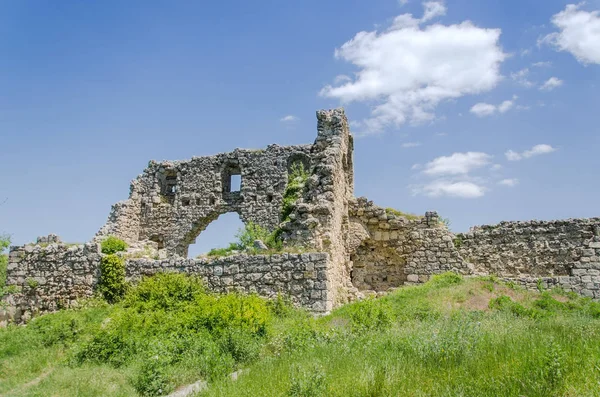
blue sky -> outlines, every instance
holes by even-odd
[[[260,1],[182,2],[108,1],[96,2],[0,1],[0,141],[3,148],[0,163],[4,176],[0,189],[0,230],[10,234],[15,245],[34,240],[36,236],[54,232],[67,241],[88,241],[105,222],[112,203],[127,198],[129,184],[151,159],[182,159],[242,148],[260,148],[272,143],[287,144],[311,143],[316,135],[315,109],[344,106],[355,134],[355,194],[368,197],[378,204],[420,214],[432,209],[451,220],[454,231],[466,231],[470,226],[507,220],[544,219],[599,216],[597,172],[599,162],[600,0],[575,3],[554,0],[452,1]],[[199,237],[195,253],[226,243],[240,224],[235,215],[223,216]]]

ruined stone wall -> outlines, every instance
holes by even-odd
[[[343,109],[326,110],[317,111],[317,126],[318,134],[312,149],[313,166],[302,198],[297,202],[290,221],[282,226],[287,242],[312,247],[319,251],[324,251],[330,253],[333,266],[329,268],[330,274],[331,290],[336,305],[347,301],[351,286],[348,262],[349,258],[347,249],[348,227],[348,202],[353,196],[354,181],[353,176],[353,139],[350,133],[347,119]]]
[[[138,259],[127,261],[127,275],[132,279],[138,279],[142,276],[168,271],[181,272],[202,276],[211,291],[220,292],[240,291],[246,293],[256,293],[264,297],[271,298],[281,294],[290,298],[296,304],[318,313],[329,312],[332,308],[333,303],[328,284],[329,255],[325,253],[309,253],[299,254],[286,253],[273,255],[238,255],[220,258],[178,259],[160,260]]]
[[[457,235],[457,245],[463,258],[474,265],[475,274],[498,274],[504,277],[517,276],[562,276],[569,275],[570,271],[581,256],[584,245],[594,237],[594,229],[600,227],[600,217],[590,219],[573,219],[550,221],[504,222],[497,225],[473,227],[468,233]]]
[[[209,290],[216,292],[240,291],[248,293],[255,293],[268,298],[281,294],[290,298],[296,304],[318,313],[329,312],[333,306],[333,299],[329,277],[331,264],[328,253],[310,253],[298,254],[285,253],[273,255],[240,255],[218,258],[185,259],[175,257],[163,260],[139,259],[126,259],[127,278],[134,281],[145,275],[169,271],[181,272],[202,276]],[[16,322],[25,322],[33,315],[54,311],[58,309],[75,306],[78,300],[93,296],[100,274],[100,260],[99,245],[93,243],[72,246],[61,243],[33,244],[11,248],[7,270],[7,286],[16,287],[18,291],[3,299],[6,309],[0,309],[0,324],[5,324],[10,319]]]
[[[229,212],[237,212],[244,223],[253,222],[271,230],[279,225],[282,203],[282,197],[286,187],[289,167],[293,161],[300,160],[309,167],[312,162],[311,145],[287,146],[270,145],[265,150],[253,150],[237,149],[232,152],[180,161],[150,162],[142,174],[131,183],[129,199],[113,206],[107,224],[97,233],[97,239],[109,235],[114,235],[133,245],[140,242],[155,242],[159,249],[165,249],[168,255],[176,254],[186,258],[188,247],[205,228],[220,215]],[[232,191],[231,177],[235,175],[241,175],[241,186],[239,191]]]
[[[418,219],[409,219],[405,216],[397,215],[373,204],[364,197],[350,201],[350,231],[349,235],[350,263],[352,270],[352,283],[360,291],[384,291],[409,283],[426,282],[431,275],[448,271],[453,271],[464,274],[470,274],[471,270],[458,253],[453,244],[454,235],[441,223],[436,213],[429,213]]]
[[[0,308],[0,323],[6,322],[9,318],[19,322],[26,321],[34,314],[54,311],[58,309],[75,305],[78,299],[92,297],[97,282],[100,257],[98,245],[91,243],[83,245],[71,245],[60,243],[51,243],[47,245],[33,244],[10,248],[6,285],[18,288],[18,293],[8,296],[5,301],[8,307],[5,311]]]

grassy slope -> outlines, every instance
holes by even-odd
[[[213,351],[210,362],[227,362],[220,373],[215,370],[207,396],[431,396],[600,396],[600,311],[597,304],[557,292],[542,295],[511,288],[493,280],[475,279],[463,280],[447,274],[423,286],[404,288],[384,298],[345,306],[328,316],[315,320],[301,312],[273,306],[268,335],[258,337],[260,355],[237,359],[239,347],[225,347],[222,334],[194,333],[196,338],[205,337],[221,350]],[[167,314],[178,309],[177,322],[188,313],[195,313],[190,307],[146,312],[141,309],[97,304],[78,311],[66,311],[39,318],[26,327],[13,327],[0,331],[0,396],[123,396],[136,395],[134,385],[142,366],[152,358],[154,342],[144,345],[145,341],[173,339],[173,328],[163,325],[173,319]],[[81,351],[85,351],[93,337],[112,324],[115,330],[126,327],[129,346],[138,346],[119,366],[105,360],[73,360]],[[185,358],[182,350],[179,358],[164,362],[163,374],[173,386],[192,382],[206,374],[196,368],[207,363],[194,357]],[[240,366],[250,369],[234,383],[223,375]],[[504,298],[491,310],[488,303],[500,296],[510,296],[511,302]],[[206,301],[204,297],[193,302],[194,311]],[[149,319],[160,320],[158,329]],[[154,379],[146,373],[149,382]]]

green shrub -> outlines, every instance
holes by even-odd
[[[316,364],[310,369],[305,369],[298,366],[293,366],[291,369],[290,382],[290,387],[288,393],[288,397],[321,397],[327,395],[326,379],[324,374],[324,370],[320,365]]]
[[[135,352],[135,347],[127,339],[124,332],[118,329],[110,329],[106,330],[101,330],[95,334],[91,340],[83,345],[79,350],[74,353],[74,363],[81,364],[87,362],[102,364],[108,364],[114,367],[119,367],[126,363]]]
[[[238,363],[248,363],[255,360],[259,357],[260,351],[262,347],[262,340],[247,332],[237,329],[227,329],[219,340],[219,345],[223,353],[228,354]]]
[[[151,397],[156,396],[162,396],[171,392],[174,388],[167,375],[165,369],[169,364],[164,358],[158,355],[155,355],[145,360],[134,379],[133,384],[137,392],[142,396],[147,396]]]
[[[310,175],[308,170],[305,170],[304,165],[300,160],[291,165],[288,177],[288,183],[284,192],[281,214],[281,219],[283,222],[291,220],[289,217],[293,210],[296,202],[300,198],[301,198],[307,181]]]
[[[125,307],[135,307],[140,311],[147,311],[160,309],[164,310],[168,310],[176,308],[194,301],[199,295],[205,293],[204,284],[200,277],[190,276],[179,273],[159,273],[151,277],[144,277],[141,282],[127,292],[124,302]]]
[[[350,319],[352,330],[358,332],[374,330],[381,331],[385,330],[391,327],[392,322],[392,318],[389,305],[384,300],[367,299],[350,305],[348,314]]]
[[[6,273],[7,269],[8,257],[4,252],[10,245],[10,240],[9,236],[4,235],[0,235],[0,290],[5,286],[6,280]]]
[[[101,242],[101,252],[105,254],[114,254],[118,252],[124,251],[127,249],[127,245],[124,241],[117,238],[113,236],[109,236]]]
[[[462,276],[456,273],[452,272],[446,272],[442,274],[433,275],[427,284],[436,288],[442,288],[460,284],[464,281]]]
[[[110,254],[102,257],[100,264],[100,278],[98,284],[98,290],[109,303],[114,303],[120,300],[125,294],[127,286],[125,279],[125,260],[116,254]]]

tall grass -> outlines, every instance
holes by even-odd
[[[212,396],[594,396],[600,395],[600,304],[557,291],[533,293],[500,283],[494,279],[464,279],[454,274],[438,275],[424,285],[404,288],[382,298],[366,300],[341,307],[328,316],[316,318],[301,310],[293,309],[283,296],[271,302],[257,297],[231,294],[221,296],[207,293],[199,280],[181,275],[163,274],[147,279],[130,290],[120,303],[113,305],[94,300],[79,310],[68,310],[34,319],[26,328],[13,326],[0,331],[0,396],[70,395],[97,396],[164,395],[181,385],[203,379],[209,381],[209,388],[201,395]],[[235,382],[226,375],[241,368],[247,369]]]

